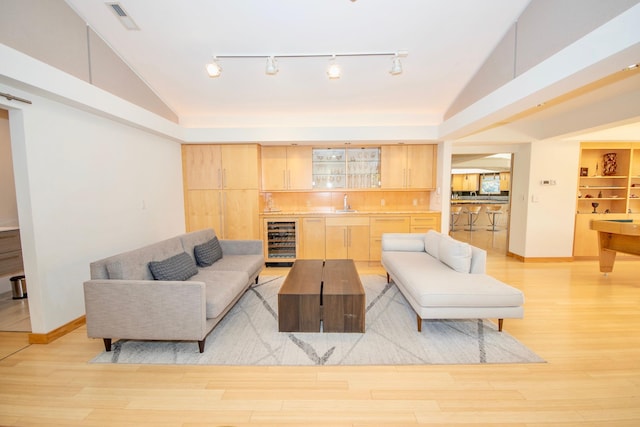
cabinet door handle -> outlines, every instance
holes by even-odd
[[[283,172],[283,188],[285,188],[286,190],[287,186],[286,172],[284,169]]]
[[[217,171],[218,180],[216,188],[222,188],[222,171],[223,170],[219,169]]]
[[[291,185],[290,174],[290,170],[288,170],[287,173],[287,183],[286,188],[289,189],[290,189]]]
[[[351,230],[349,227],[348,232],[348,247],[351,247]]]
[[[220,218],[220,225],[222,236],[224,239],[226,235],[225,230],[225,215],[227,199],[227,195],[226,193],[222,194],[222,192],[219,196],[221,201]]]
[[[223,171],[222,180],[222,184],[223,188],[225,188],[227,187],[226,178],[226,168],[224,168]]]
[[[407,187],[411,187],[412,169],[408,169],[407,178]]]
[[[344,229],[343,232],[343,244],[346,248],[348,246],[347,231],[347,229]]]

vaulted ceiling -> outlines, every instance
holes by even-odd
[[[295,122],[300,126],[331,126],[439,125],[451,104],[528,4],[530,0],[358,0],[238,0],[230,1],[208,0],[122,0],[119,4],[140,30],[127,30],[105,0],[65,0],[166,103],[186,126],[270,126],[284,121]],[[329,80],[326,73],[328,58],[277,58],[279,72],[275,75],[265,74],[266,58],[218,60],[223,69],[219,78],[209,78],[204,68],[214,55],[252,55],[263,56],[393,52],[406,51],[408,56],[401,58],[403,74],[390,75],[391,57],[337,57],[342,69],[341,79]]]

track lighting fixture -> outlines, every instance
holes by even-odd
[[[330,80],[331,79],[339,79],[341,75],[341,69],[339,65],[336,61],[335,55],[333,55],[329,62],[329,64],[327,70],[327,74]]]
[[[265,71],[267,75],[273,75],[277,74],[279,70],[274,56],[270,56],[268,57],[267,58],[266,67]]]
[[[219,77],[222,71],[222,69],[218,63],[217,62],[217,57],[214,56],[213,60],[214,61],[206,65],[206,67],[209,77],[214,78]]]
[[[341,70],[340,66],[337,62],[337,57],[359,57],[388,56],[392,57],[392,65],[390,71],[390,75],[397,75],[402,73],[402,65],[400,61],[400,57],[406,57],[409,53],[405,50],[401,50],[396,52],[373,52],[351,53],[329,54],[319,53],[321,54],[294,54],[272,55],[217,55],[213,57],[213,61],[205,66],[210,77],[214,78],[220,76],[222,69],[218,62],[221,59],[245,59],[266,58],[265,74],[269,75],[273,75],[277,74],[279,70],[277,62],[277,58],[317,58],[322,57],[329,58],[329,64],[327,70],[327,76],[331,79],[338,79],[341,75]]]

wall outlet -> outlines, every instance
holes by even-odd
[[[413,206],[417,206],[418,205],[418,201],[417,199],[413,199]]]
[[[383,206],[385,206],[385,199],[381,199],[380,201],[380,205]]]

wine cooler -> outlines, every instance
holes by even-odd
[[[296,258],[298,220],[265,220],[265,227],[267,247],[266,260],[267,266],[291,266]]]

